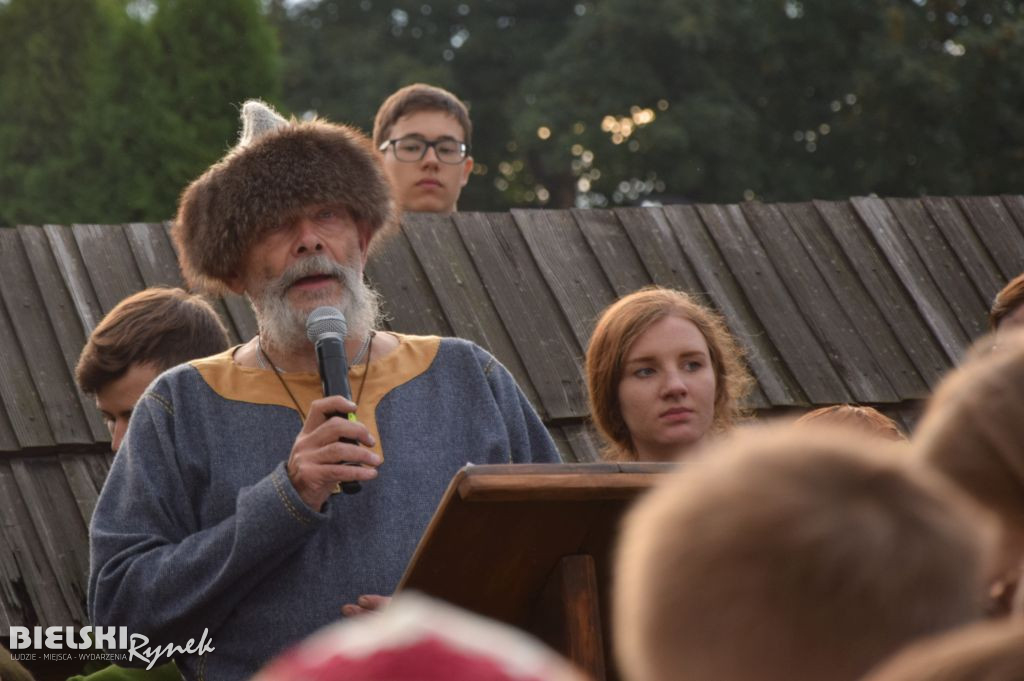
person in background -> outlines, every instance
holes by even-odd
[[[390,181],[400,209],[407,212],[427,212],[448,214],[456,211],[461,190],[467,183],[473,167],[471,148],[472,127],[467,108],[454,94],[434,86],[418,83],[401,88],[386,99],[376,114],[373,130],[373,145],[382,155],[383,167]]]
[[[626,681],[853,681],[907,643],[981,618],[983,608],[985,572],[995,538],[987,518],[942,477],[889,450],[894,444],[833,427],[787,426],[743,428],[707,447],[636,505],[627,517],[616,554],[613,596],[613,641]]]
[[[154,287],[136,293],[119,302],[100,322],[91,333],[80,355],[75,372],[76,381],[82,392],[93,396],[111,435],[111,447],[114,452],[119,449],[136,403],[148,385],[162,372],[181,363],[221,352],[229,346],[229,339],[223,324],[209,303],[199,295],[191,294],[179,288]]]
[[[1018,328],[1024,326],[1024,272],[1011,280],[995,297],[989,315],[990,330],[997,331]]]
[[[226,329],[215,311],[205,299],[180,288],[153,287],[136,293],[119,302],[101,321],[90,335],[76,366],[76,381],[83,392],[93,396],[111,435],[111,449],[116,452],[120,447],[136,404],[150,383],[162,372],[184,362],[222,352],[230,343]],[[171,661],[150,671],[109,665],[85,676],[74,676],[70,681],[132,680],[153,681],[180,679],[180,673]]]
[[[585,367],[592,420],[606,441],[604,459],[627,461],[671,461],[711,436],[725,432],[741,417],[741,403],[754,384],[743,362],[743,352],[719,316],[684,293],[667,288],[649,287],[623,297],[602,312],[587,348]]]
[[[795,423],[799,425],[829,423],[857,430],[864,433],[875,435],[883,439],[898,442],[908,442],[907,438],[895,421],[874,408],[869,406],[842,404],[816,409],[801,416]]]
[[[18,662],[14,660],[9,650],[0,644],[0,681],[34,681],[33,675]]]
[[[1024,330],[1005,334],[994,349],[989,339],[980,340],[966,362],[943,380],[929,401],[913,439],[915,456],[924,464],[942,473],[997,517],[1001,526],[1002,548],[993,578],[992,593],[992,614],[1008,613],[1024,563]]]
[[[1019,681],[1024,678],[1024,620],[1012,619],[977,624],[917,643],[900,652],[866,677],[863,681]]]
[[[586,681],[569,663],[534,638],[515,628],[457,608],[447,603],[414,593],[398,595],[387,610],[373,616],[333,624],[318,631],[270,663],[254,677],[251,681],[295,681],[299,680],[342,681]]]

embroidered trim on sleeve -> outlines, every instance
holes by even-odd
[[[279,497],[292,517],[301,522],[307,524],[311,522],[309,518],[304,517],[299,514],[290,500],[285,493],[281,482],[278,478],[278,470],[275,469],[271,477],[276,491]]]
[[[174,417],[174,409],[172,404],[167,399],[156,393],[151,391],[144,394],[143,397],[153,398],[170,416]]]

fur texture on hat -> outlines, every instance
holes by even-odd
[[[247,251],[265,235],[286,225],[307,207],[320,204],[345,206],[369,233],[369,239],[397,222],[396,209],[385,174],[368,138],[355,128],[319,120],[305,122],[287,121],[259,100],[251,100],[242,107],[243,127],[239,143],[184,190],[172,232],[185,278],[192,287],[223,294],[229,281],[238,274]]]

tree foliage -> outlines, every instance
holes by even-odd
[[[247,97],[278,98],[278,52],[274,33],[261,9],[260,0],[223,0],[213,3],[185,0],[5,0],[0,7],[0,224],[93,222],[156,221],[172,217],[182,186],[220,156],[236,135],[237,105]]]
[[[224,152],[236,135],[238,105],[248,97],[261,96],[300,116],[315,113],[370,129],[378,103],[400,86],[420,80],[449,88],[469,103],[474,124],[475,173],[459,204],[462,209],[498,210],[517,205],[597,206],[659,201],[803,200],[857,195],[980,194],[1019,192],[1024,183],[1024,68],[1024,4],[1016,0],[353,0],[0,0],[0,223],[151,220],[169,218],[183,185]]]
[[[770,200],[802,200],[872,193],[896,195],[1018,192],[1023,179],[1024,123],[1017,114],[1024,92],[1020,57],[1024,44],[1024,4],[991,0],[598,0],[584,2],[487,0],[472,3],[444,0],[278,3],[273,18],[284,36],[285,101],[297,111],[312,110],[369,125],[376,105],[398,86],[423,79],[450,88],[470,103],[475,129],[474,155],[480,165],[460,204],[463,208],[500,208],[511,205],[611,205],[645,200],[735,201],[755,197]]]

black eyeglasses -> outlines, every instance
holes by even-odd
[[[469,151],[468,145],[449,137],[444,137],[433,141],[429,141],[419,136],[408,136],[401,138],[388,140],[378,148],[383,153],[390,146],[397,160],[403,162],[418,162],[424,158],[429,148],[433,148],[439,161],[448,164],[457,164],[462,162],[467,158]]]

